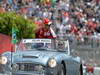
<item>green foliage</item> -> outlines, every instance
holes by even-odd
[[[16,32],[17,38],[17,39],[28,38],[34,38],[35,36],[34,31],[36,27],[36,25],[30,20],[26,19],[22,16],[17,14],[14,12],[6,12],[8,13],[4,13],[0,14],[0,33],[2,33],[12,36],[12,28],[14,28]]]

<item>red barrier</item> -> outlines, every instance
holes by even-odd
[[[8,51],[14,51],[14,46],[11,41],[12,40],[11,37],[3,34],[0,34],[0,54],[1,54]]]

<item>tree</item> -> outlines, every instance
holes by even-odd
[[[20,15],[15,13],[16,12],[7,12],[5,13],[1,13],[0,16],[0,33],[1,33],[12,36],[12,27],[14,32],[14,30],[15,30],[17,38],[17,39],[28,38],[34,38],[35,36],[34,31],[36,27],[35,23],[32,23],[34,22],[28,19],[25,19],[24,17]]]

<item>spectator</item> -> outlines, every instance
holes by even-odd
[[[1,4],[0,7],[0,13],[5,13],[6,11],[4,7],[3,8]]]
[[[96,32],[99,33],[100,33],[100,22],[98,22],[98,24],[96,28]]]
[[[97,25],[97,22],[100,22],[100,13],[99,9],[100,9],[99,3],[100,5],[100,0],[79,0],[79,3],[78,0],[56,0],[50,1],[51,0],[46,0],[42,2],[42,0],[3,0],[3,3],[1,3],[0,8],[0,13],[2,13],[12,11],[16,11],[16,13],[23,15],[25,18],[32,19],[32,21],[36,23],[40,29],[44,26],[44,27],[46,26],[47,28],[51,28],[51,27],[55,28],[57,34],[59,35],[59,32],[61,36],[59,37],[65,36],[63,35],[67,34],[66,32],[67,30],[69,34],[72,34],[76,36],[79,36],[84,34],[85,35],[95,35],[92,33],[95,33],[96,31],[97,35],[100,31],[99,30],[99,25]],[[51,20],[52,21],[52,25],[48,26],[46,23],[46,25],[42,23],[42,19],[44,18],[47,18]],[[52,2],[54,1],[54,3]],[[59,17],[59,21],[58,19]],[[71,26],[71,30],[70,28]],[[52,29],[51,30],[52,32]]]

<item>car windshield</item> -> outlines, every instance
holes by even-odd
[[[54,49],[54,46],[53,48],[52,43],[50,39],[25,39],[21,41],[17,46],[17,50],[47,50]]]
[[[67,43],[64,41],[65,42],[56,40],[46,39],[26,39],[22,40],[17,46],[17,49],[15,50],[42,50],[46,51],[44,50],[55,51],[67,51],[68,49],[68,43]]]

